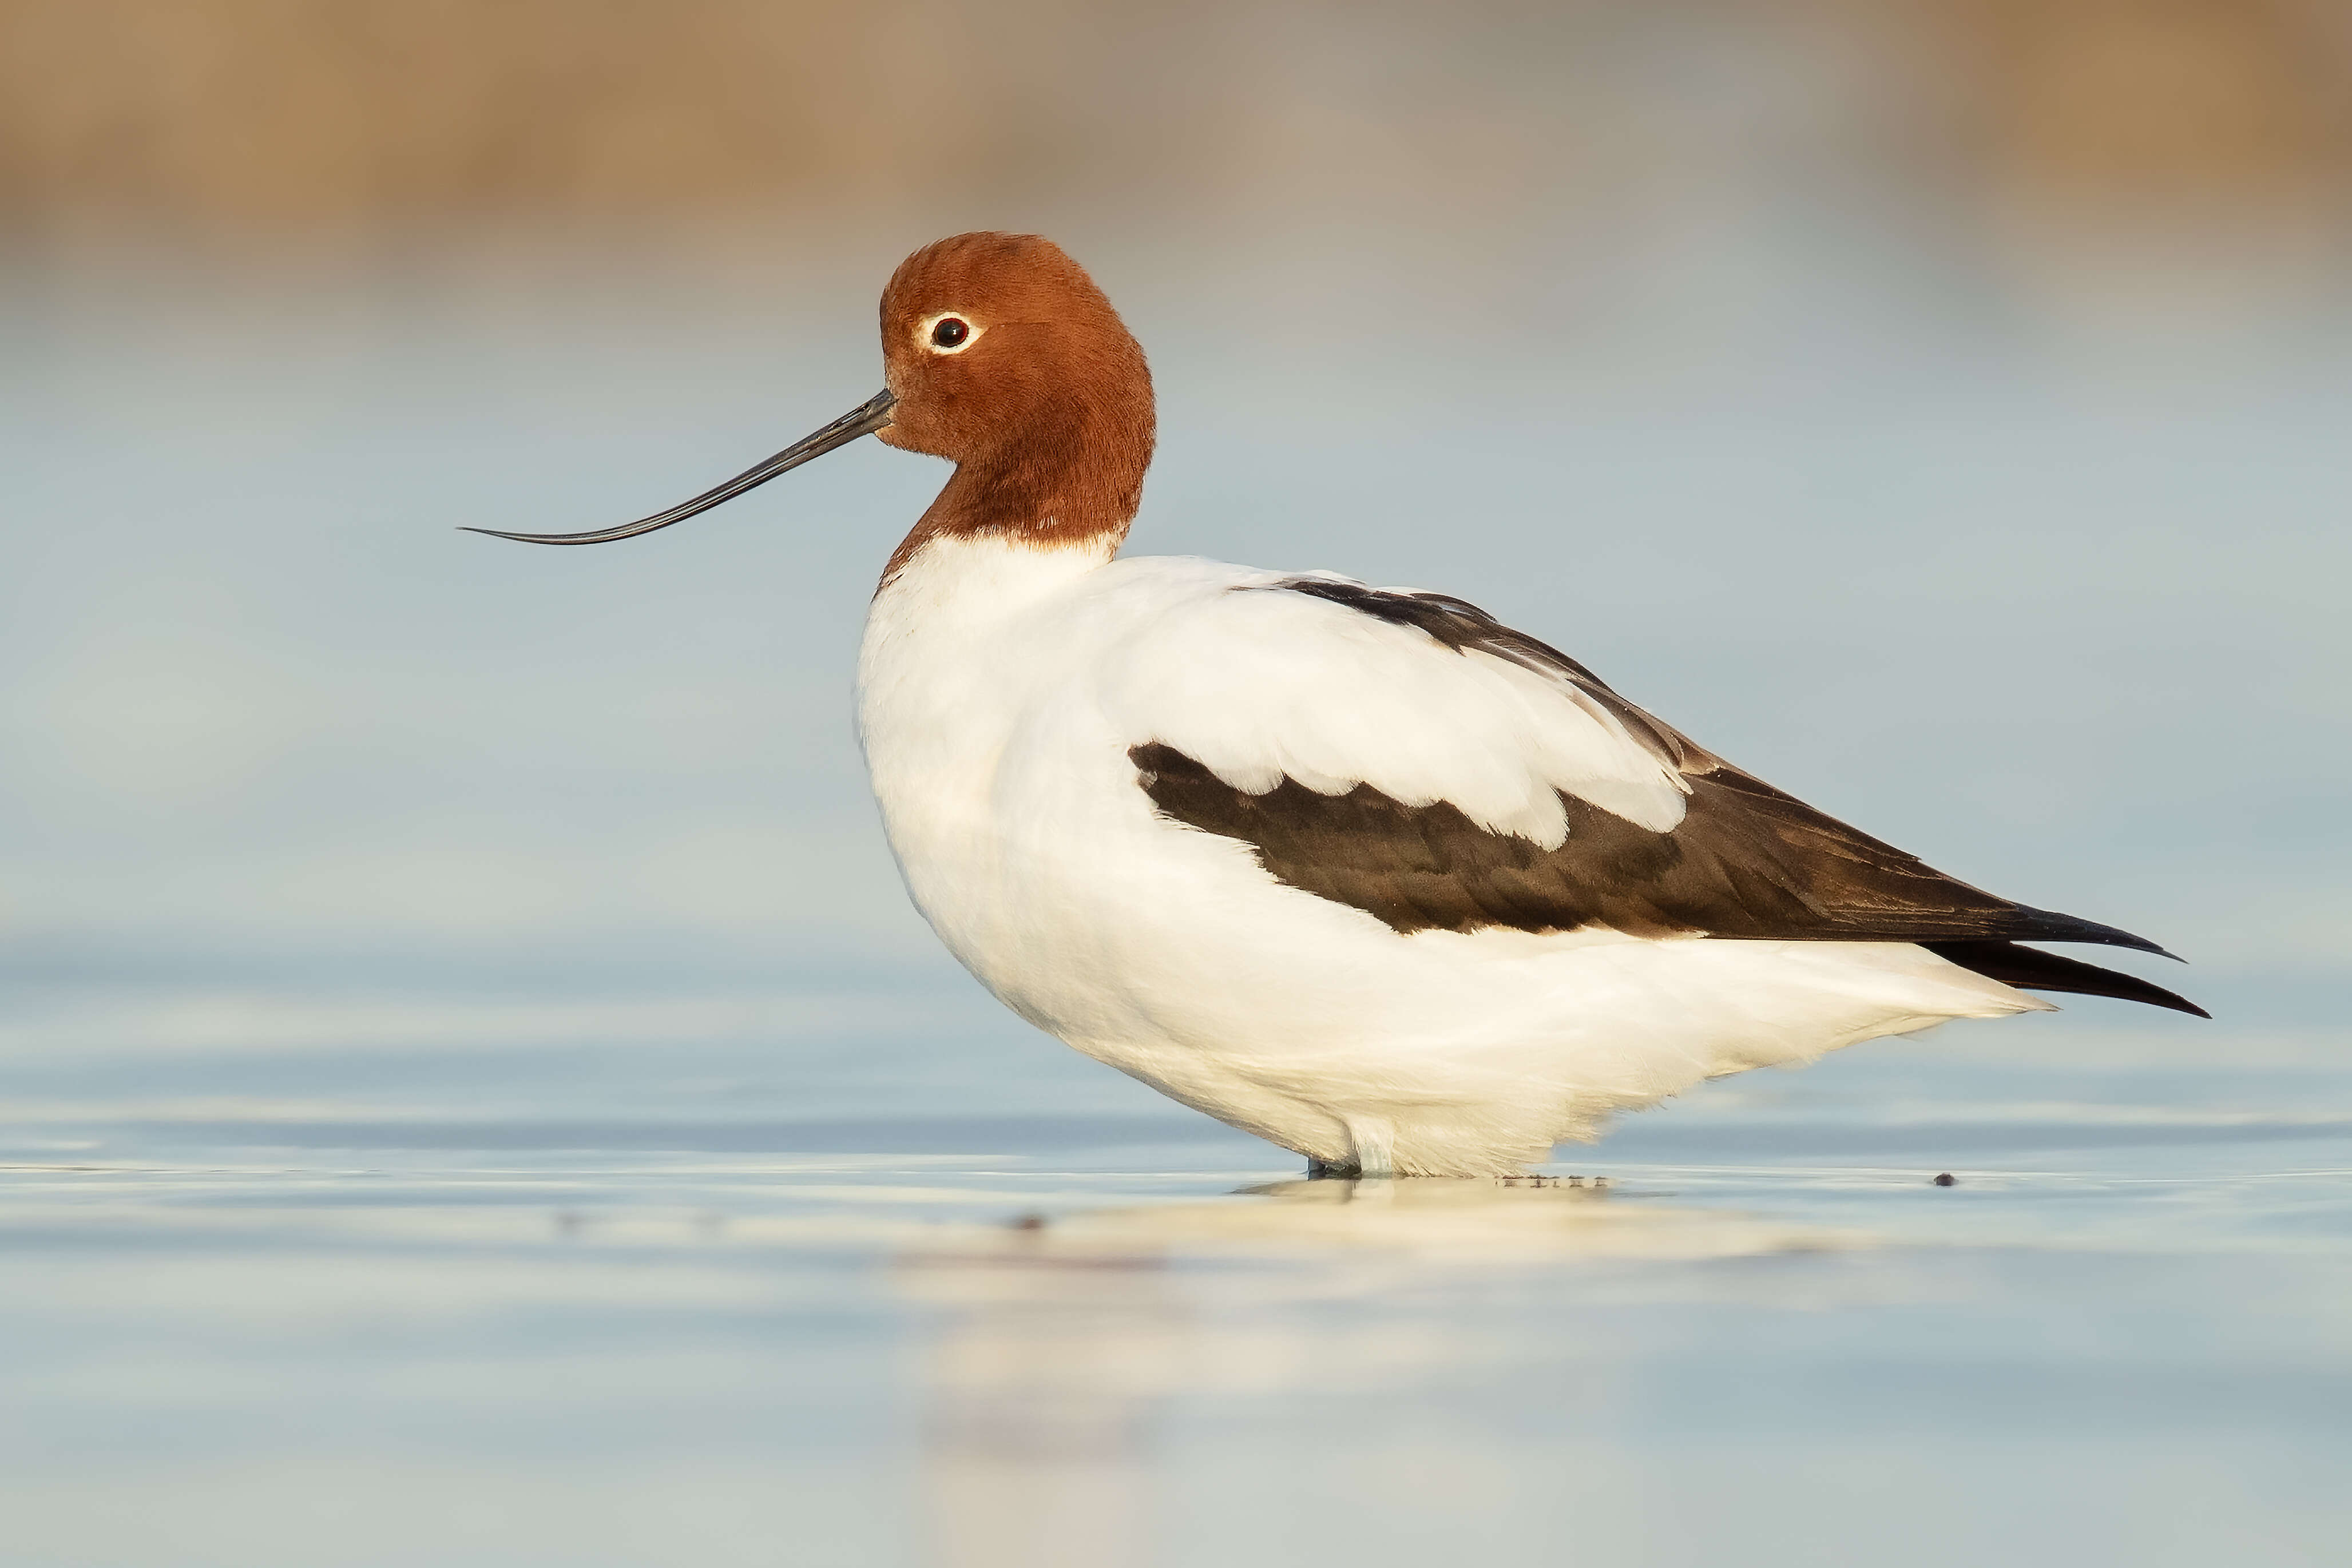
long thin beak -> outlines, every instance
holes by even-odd
[[[887,389],[866,402],[760,464],[716,487],[665,511],[625,524],[603,529],[566,534],[535,534],[472,528],[463,529],[502,538],[547,545],[582,545],[612,542],[660,529],[726,502],[808,461],[889,425],[896,397]]]

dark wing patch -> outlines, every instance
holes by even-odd
[[[2071,940],[2161,950],[2125,931],[2010,902],[1961,883],[1727,766],[1696,778],[1684,821],[1670,833],[1655,833],[1569,794],[1561,796],[1570,823],[1566,841],[1555,850],[1478,826],[1450,803],[1410,807],[1363,783],[1341,795],[1322,795],[1289,779],[1262,795],[1239,790],[1175,747],[1153,742],[1129,749],[1142,787],[1161,813],[1190,827],[1249,843],[1264,867],[1282,883],[1369,912],[1402,933],[1501,927],[1551,933],[1600,925],[1637,936],[1860,941]]]
[[[1301,577],[1260,589],[1303,593],[1423,632],[1446,649],[1484,652],[1568,680],[1619,719],[1639,741],[1685,777],[1691,791],[1683,822],[1658,834],[1563,791],[1570,832],[1558,850],[1479,827],[1451,803],[1411,807],[1364,783],[1340,795],[1322,795],[1289,779],[1256,796],[1227,785],[1196,759],[1156,741],[1129,749],[1142,787],[1161,813],[1180,823],[1250,844],[1263,866],[1282,883],[1369,912],[1401,933],[1500,927],[1551,933],[1599,925],[1642,936],[1692,935],[1746,939],[1919,942],[1979,972],[2045,989],[2073,989],[2195,1009],[2170,993],[2124,976],[2006,944],[2020,940],[2092,942],[2163,953],[2155,944],[2117,928],[2017,904],[1962,883],[1743,772],[1620,696],[1577,662],[1461,601],[1436,594],[1392,592],[1339,580]]]

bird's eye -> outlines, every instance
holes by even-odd
[[[948,316],[940,319],[933,325],[929,336],[932,345],[942,350],[953,350],[964,344],[971,335],[969,324],[959,317]]]

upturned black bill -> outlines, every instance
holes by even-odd
[[[887,389],[866,402],[777,454],[716,487],[665,511],[626,524],[598,530],[562,534],[524,533],[469,527],[464,529],[506,539],[548,545],[583,545],[616,541],[660,529],[726,502],[808,461],[889,425],[896,397]]]

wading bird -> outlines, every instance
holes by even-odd
[[[1648,1105],[1703,1080],[1967,1018],[2048,1009],[2019,988],[2127,998],[2204,1016],[2192,1003],[2141,979],[2018,944],[2054,940],[2162,950],[2120,929],[2013,903],[1958,882],[1759,781],[1622,697],[1576,661],[1453,597],[1181,558],[1118,557],[1155,444],[1154,397],[1143,353],[1097,286],[1051,242],[981,232],[917,250],[890,278],[879,308],[887,391],[760,465],[671,510],[600,532],[497,535],[542,544],[607,543],[672,525],[863,435],[956,465],[944,488],[888,559],[866,620],[857,673],[858,729],[887,832],[912,899],[952,953],[1009,1008],[1074,1047],[1205,1113],[1306,1155],[1316,1172],[1464,1176],[1516,1171],[1565,1140],[1590,1140],[1609,1113]]]

